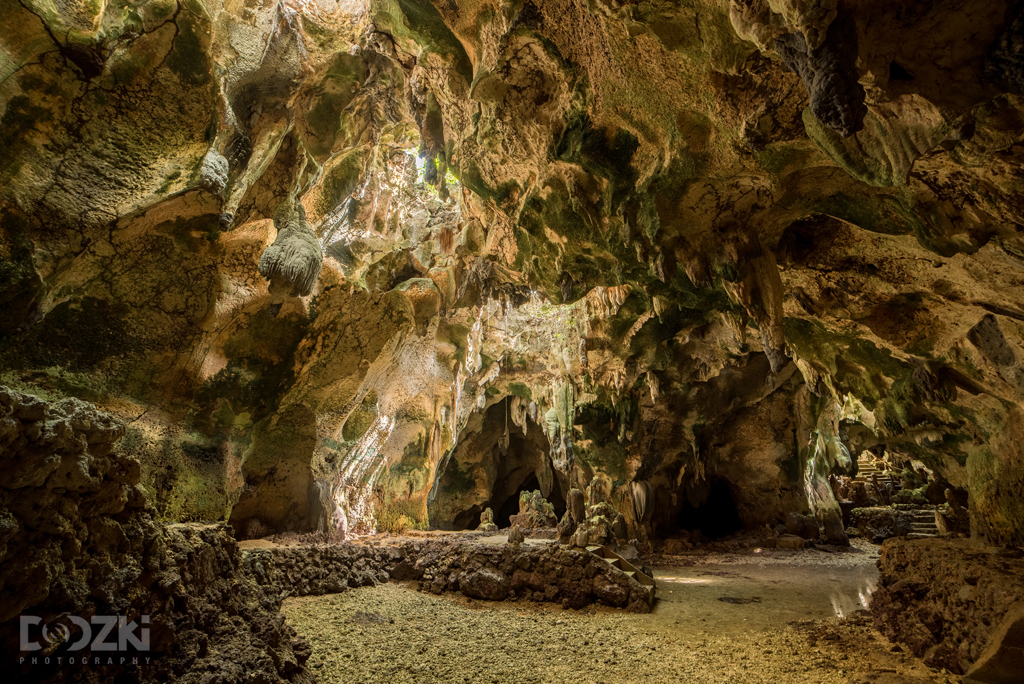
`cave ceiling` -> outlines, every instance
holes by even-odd
[[[143,461],[143,481],[168,520],[259,519],[273,529],[309,529],[338,522],[370,529],[374,507],[388,506],[423,526],[487,501],[496,471],[488,456],[547,437],[546,458],[522,448],[542,487],[562,491],[606,477],[620,505],[641,482],[665,511],[705,497],[712,474],[735,484],[738,513],[748,527],[826,505],[814,484],[849,465],[840,426],[857,424],[892,452],[920,462],[971,494],[974,530],[994,542],[1023,540],[1024,224],[1024,14],[1019,3],[996,0],[684,0],[680,2],[411,0],[171,1],[0,0],[0,370],[5,385],[94,401],[130,422],[123,444]]]

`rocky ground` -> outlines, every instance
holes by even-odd
[[[579,612],[527,604],[491,603],[431,596],[394,583],[325,597],[289,599],[283,609],[289,621],[314,647],[308,666],[320,681],[329,682],[751,682],[850,682],[954,683],[960,678],[932,671],[875,632],[866,613],[858,613],[850,618],[794,623],[769,632],[750,632],[739,637],[717,637],[712,622],[695,625],[659,625],[655,615],[635,615],[599,608]]]
[[[633,615],[596,605],[580,611],[524,602],[483,602],[452,594],[439,597],[415,590],[415,583],[392,583],[331,596],[288,599],[282,609],[291,625],[310,642],[314,651],[307,666],[321,682],[582,682],[881,682],[911,684],[958,682],[959,677],[929,668],[875,630],[866,611],[855,612],[845,619],[791,620],[744,629],[732,607],[713,600],[704,603],[708,617],[684,619],[673,602],[670,575],[709,563],[728,565],[766,585],[776,581],[758,574],[792,567],[794,575],[838,568],[873,568],[877,547],[855,548],[845,554],[816,551],[765,550],[760,553],[709,554],[658,567],[660,599],[651,615]],[[758,611],[762,606],[743,606]]]

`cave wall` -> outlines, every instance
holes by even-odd
[[[835,510],[821,484],[840,463],[836,407],[852,406],[884,448],[922,461],[969,494],[974,535],[1000,545],[1024,540],[1024,458],[1019,452],[1023,330],[1020,157],[1024,133],[1018,4],[1000,0],[932,3],[726,1],[632,4],[554,0],[516,2],[400,0],[249,7],[219,0],[151,0],[130,7],[3,2],[0,44],[0,306],[0,379],[48,397],[93,400],[128,423],[125,446],[141,463],[140,483],[164,520],[257,520],[268,529],[372,529],[385,512],[394,525],[426,525],[481,503],[485,485],[453,490],[451,456],[493,471],[499,462],[469,450],[483,412],[503,397],[517,397],[513,424],[543,431],[557,485],[583,487],[600,474],[636,535],[653,533],[716,475],[733,483],[741,519],[749,528],[780,520],[788,511],[815,513],[823,530],[834,526]],[[633,484],[649,484],[653,509],[638,516]]]
[[[282,594],[264,588],[246,572],[239,547],[226,524],[159,524],[141,482],[142,464],[122,448],[126,425],[116,417],[74,397],[51,402],[0,386],[0,460],[7,474],[0,488],[0,652],[8,662],[5,675],[17,681],[66,681],[71,657],[77,659],[74,677],[83,681],[187,681],[212,675],[233,681],[255,677],[271,681],[304,681],[309,677],[302,667],[311,649],[279,615]],[[96,616],[125,616],[134,641],[122,641],[118,657],[103,657],[102,648],[70,649],[83,636],[81,627],[68,617],[89,620]],[[31,652],[20,649],[21,616],[34,616],[50,631],[48,639],[29,633],[42,647]],[[122,636],[117,632],[105,638],[109,645]],[[96,637],[101,623],[93,622]]]

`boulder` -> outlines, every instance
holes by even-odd
[[[667,555],[680,555],[692,548],[693,545],[688,540],[680,539],[669,539],[664,542],[663,553]]]
[[[480,569],[464,572],[459,579],[459,588],[463,594],[476,598],[496,601],[505,599],[508,594],[510,586],[510,580],[504,573],[488,568],[480,568]]]
[[[779,537],[776,542],[776,548],[793,549],[803,549],[806,545],[806,541],[801,537],[790,534],[784,534]]]
[[[610,578],[604,576],[595,578],[593,586],[594,593],[598,596],[600,600],[610,605],[618,607],[623,606],[628,602],[629,596],[629,589],[617,583]]]

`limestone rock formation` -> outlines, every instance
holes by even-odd
[[[239,548],[226,524],[157,524],[140,481],[141,465],[114,444],[126,432],[123,421],[75,398],[53,403],[0,386],[0,460],[13,476],[0,484],[0,582],[0,649],[8,658],[19,652],[20,615],[36,616],[48,631],[67,638],[48,641],[37,655],[50,656],[49,662],[14,659],[7,668],[11,676],[36,681],[58,680],[65,674],[58,663],[83,653],[69,646],[83,637],[82,628],[69,617],[120,616],[148,633],[148,649],[140,631],[132,635],[143,648],[89,665],[82,681],[98,682],[115,680],[150,682],[185,680],[214,672],[233,682],[251,674],[272,681],[305,681],[304,664],[310,649],[277,614],[282,595],[262,590],[243,570]],[[130,663],[132,654],[142,665]]]
[[[211,149],[207,153],[203,160],[200,170],[200,185],[206,190],[216,195],[220,195],[228,185],[229,165],[227,160],[215,150]]]
[[[513,524],[508,530],[507,536],[507,540],[510,545],[517,546],[522,544],[525,540],[525,536],[521,528],[517,524]]]
[[[498,526],[494,523],[493,512],[490,508],[485,508],[480,517],[480,523],[477,529],[486,532],[495,532],[499,530]]]
[[[274,223],[278,233],[273,243],[265,249],[259,260],[259,273],[270,282],[269,288],[272,295],[279,293],[292,296],[307,296],[312,293],[322,267],[322,254],[316,234],[306,220],[304,208],[300,205],[293,207],[286,203],[275,212]]]
[[[846,138],[861,130],[867,109],[864,103],[865,93],[859,82],[855,64],[857,51],[857,30],[853,17],[845,14],[829,23],[823,44],[814,48],[810,47],[803,33],[798,32],[782,35],[775,39],[775,47],[785,64],[801,78],[810,95],[810,108],[815,117]]]
[[[951,489],[946,488],[944,492],[945,504],[936,508],[935,515],[936,526],[940,533],[949,535],[970,534],[970,525],[969,514],[957,500]]]
[[[427,0],[235,4],[212,0],[44,5],[28,0],[0,5],[0,382],[53,401],[89,400],[125,423],[119,457],[133,462],[132,483],[93,492],[97,511],[134,501],[138,487],[162,520],[228,522],[239,536],[265,532],[355,536],[414,528],[470,529],[489,508],[498,527],[508,527],[522,492],[539,490],[562,537],[580,543],[717,539],[800,520],[797,538],[845,545],[844,514],[905,501],[950,507],[942,524],[997,547],[1024,543],[1024,351],[1021,6],[1009,0],[917,3],[821,0],[717,0],[635,3],[535,0],[518,4]],[[78,448],[44,419],[37,436],[62,450],[47,461],[11,459],[11,508],[59,475],[85,489],[98,477],[63,458]],[[861,454],[934,475],[899,493],[854,485],[850,506],[835,478],[852,478]],[[62,512],[50,506],[34,516],[74,549]],[[862,514],[871,537],[903,527]],[[945,487],[967,494],[959,513],[941,499]]]
[[[546,500],[538,489],[532,492],[524,491],[519,496],[519,512],[510,518],[511,523],[523,529],[552,528],[557,524],[553,505]]]

